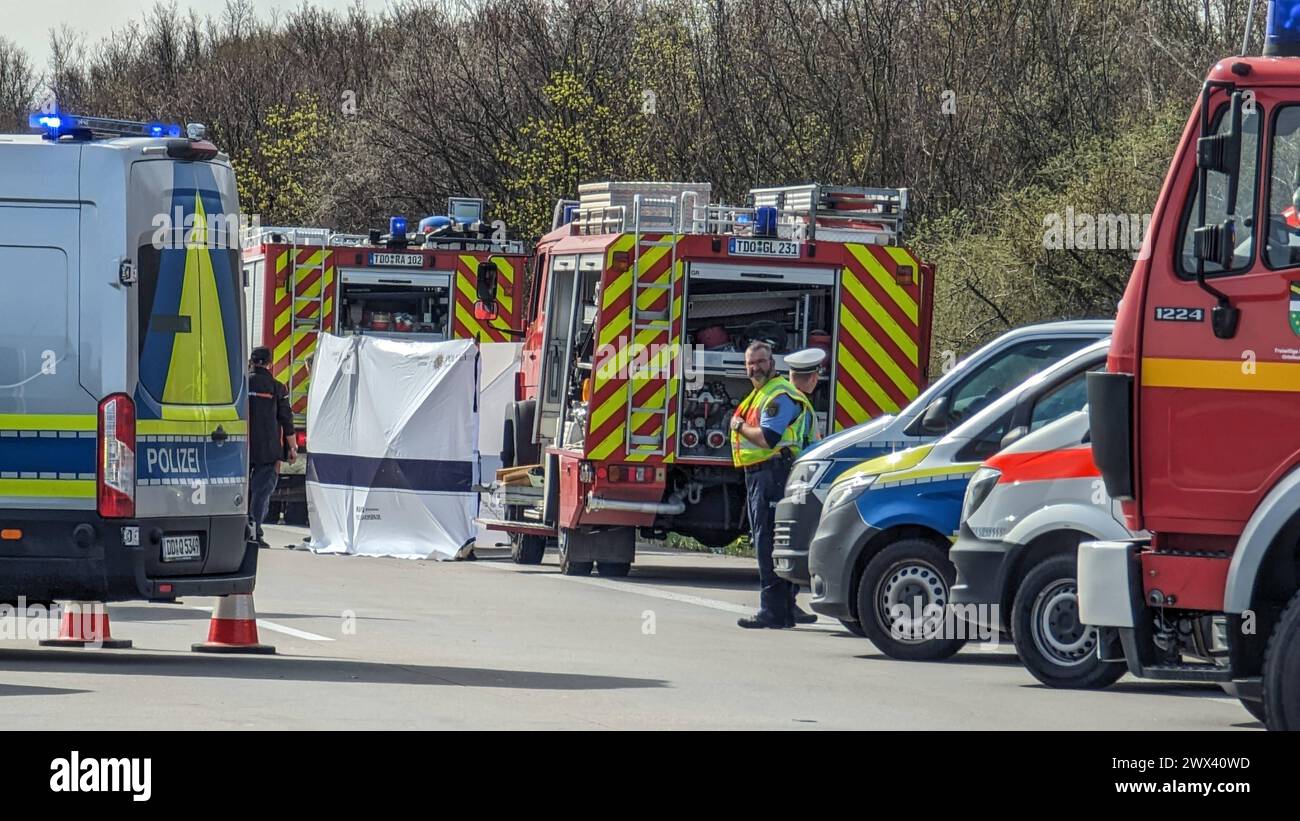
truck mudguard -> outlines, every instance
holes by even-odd
[[[1300,510],[1300,466],[1296,466],[1282,478],[1266,496],[1253,513],[1244,530],[1232,558],[1225,587],[1224,612],[1239,614],[1251,608],[1257,577],[1269,549],[1280,532]]]

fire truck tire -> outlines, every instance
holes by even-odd
[[[502,449],[500,453],[502,468],[510,468],[516,466],[515,457],[514,420],[508,416],[503,422]]]
[[[1264,657],[1262,684],[1264,719],[1267,730],[1300,730],[1300,591],[1293,596],[1270,635]]]
[[[540,564],[543,560],[545,552],[546,540],[544,536],[511,534],[511,557],[514,563],[528,565]]]
[[[935,605],[946,612],[956,575],[955,568],[944,549],[924,538],[904,538],[886,547],[867,562],[858,585],[857,602],[859,621],[867,637],[888,657],[903,660],[942,660],[956,654],[966,642],[964,638],[946,635],[949,619],[940,615],[938,622],[926,619],[926,610]],[[899,605],[910,610],[919,597],[922,608],[921,619],[896,620],[891,614]],[[895,636],[896,622],[902,635]],[[940,634],[927,637],[932,629]]]
[[[540,450],[537,444],[532,441],[532,434],[534,426],[536,403],[531,400],[512,403],[510,411],[513,431],[513,446],[514,466],[536,465],[540,459]]]
[[[1253,718],[1262,723],[1266,722],[1265,708],[1262,701],[1255,701],[1243,698],[1239,698],[1241,705]]]
[[[1035,564],[1023,578],[1012,605],[1011,622],[1013,640],[1021,662],[1038,681],[1050,687],[1068,689],[1104,689],[1125,675],[1126,666],[1120,663],[1099,661],[1097,648],[1101,635],[1098,630],[1078,622],[1077,561],[1073,554],[1051,556]]]
[[[598,561],[596,567],[597,574],[604,577],[626,577],[630,574],[631,563],[625,562],[616,562]]]
[[[565,528],[560,528],[558,543],[558,556],[561,575],[570,576],[587,576],[591,574],[595,563],[591,561],[571,561],[569,546],[573,536],[572,530]]]

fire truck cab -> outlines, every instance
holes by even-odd
[[[1300,1],[1271,2],[1264,57],[1227,58],[1212,68],[1174,158],[1154,212],[1152,225],[1120,306],[1107,372],[1090,377],[1090,407],[1094,454],[1111,496],[1122,501],[1130,530],[1150,530],[1150,540],[1084,543],[1079,550],[1080,615],[1085,623],[1119,628],[1120,646],[1102,647],[1104,658],[1124,658],[1135,676],[1220,682],[1271,729],[1300,729],[1300,414],[1300,237],[1287,218],[1300,196]]]
[[[249,350],[263,344],[272,350],[272,374],[288,387],[298,433],[298,450],[306,455],[310,441],[306,415],[311,360],[319,333],[358,334],[413,341],[473,339],[483,342],[512,341],[511,329],[516,321],[515,293],[526,266],[523,244],[506,236],[503,223],[487,224],[482,199],[451,198],[446,216],[425,217],[414,232],[403,217],[392,217],[387,235],[375,229],[364,235],[351,235],[320,228],[285,227],[260,229],[244,239],[244,263]],[[307,524],[305,480],[311,456],[283,465],[270,516],[273,522],[282,510],[288,524]],[[480,279],[491,289],[496,313],[489,317],[476,309]]]
[[[565,574],[624,575],[634,560],[637,530],[660,537],[670,530],[718,547],[746,532],[743,480],[732,464],[728,419],[752,387],[744,371],[744,348],[755,338],[771,342],[778,370],[784,371],[784,355],[812,345],[827,349],[824,377],[811,398],[821,433],[835,432],[907,405],[925,385],[934,271],[898,242],[907,211],[907,190],[808,185],[755,189],[744,208],[713,204],[707,183],[603,182],[580,186],[580,200],[557,203],[553,227],[536,248],[522,364],[505,427],[504,478],[496,485],[509,512],[507,520],[484,523],[513,533],[515,560],[539,563],[548,540],[556,540]]]

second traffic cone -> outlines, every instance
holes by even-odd
[[[207,642],[192,645],[192,651],[214,653],[275,654],[275,647],[259,643],[252,594],[232,594],[218,598],[210,624]]]
[[[109,616],[105,604],[97,601],[70,601],[64,603],[58,638],[38,641],[41,646],[67,647],[83,647],[92,646],[110,649],[123,649],[132,647],[132,641],[125,639],[112,639]]]

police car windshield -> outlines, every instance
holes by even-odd
[[[1014,407],[1024,392],[1044,383],[1055,382],[1063,374],[1093,367],[1100,362],[1104,362],[1110,343],[1108,339],[1090,345],[1036,374],[1015,387],[943,438],[941,444],[957,440],[972,440],[994,435],[998,426]],[[1008,431],[1002,430],[1002,436]]]

